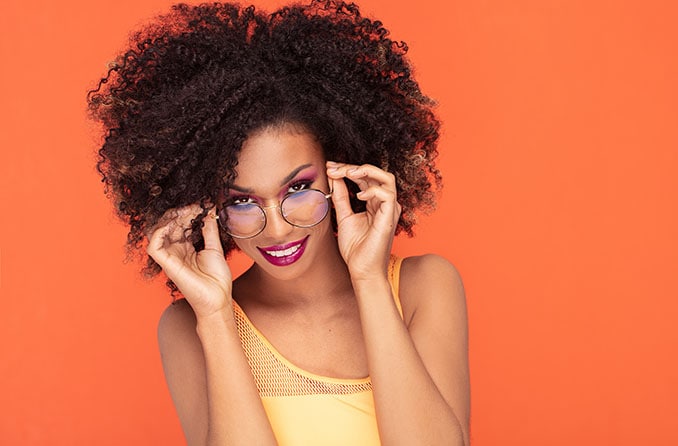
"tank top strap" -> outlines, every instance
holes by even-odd
[[[402,319],[403,317],[403,313],[399,295],[399,288],[400,270],[403,258],[391,254],[389,261],[388,268],[388,278],[391,288],[395,304]]]
[[[346,379],[321,376],[309,372],[298,367],[285,358],[252,323],[238,303],[234,300],[232,301],[236,325],[248,361],[261,397],[274,397],[316,395],[346,395],[355,394],[372,390],[371,378]],[[388,266],[388,278],[396,306],[401,317],[403,313],[399,297],[399,282],[402,259],[391,254]]]
[[[371,391],[372,385],[369,377],[361,378],[335,378],[318,375],[299,368],[282,355],[252,323],[237,302],[233,299],[232,303],[236,325],[245,354],[253,374],[259,393],[261,397],[274,397],[316,395],[344,395]]]

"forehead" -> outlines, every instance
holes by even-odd
[[[303,164],[310,164],[319,169],[324,168],[324,157],[322,149],[313,134],[297,126],[287,124],[283,126],[267,128],[256,132],[246,139],[239,154],[235,183],[239,186],[247,187],[265,183],[269,181],[276,182],[285,177],[292,171]]]

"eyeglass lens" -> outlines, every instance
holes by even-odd
[[[318,190],[310,189],[293,193],[285,197],[280,204],[281,214],[288,223],[298,227],[312,227],[324,219],[329,209],[329,204],[325,194]],[[221,211],[226,213],[226,231],[233,236],[245,238],[254,236],[263,230],[266,224],[266,217],[264,209],[256,203],[240,203],[227,206]]]

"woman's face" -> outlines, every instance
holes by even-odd
[[[331,247],[328,243],[335,243],[329,215],[318,224],[309,228],[295,227],[282,217],[279,206],[282,199],[288,194],[306,189],[317,189],[325,193],[329,192],[324,155],[322,149],[314,136],[300,126],[286,125],[266,128],[251,135],[244,143],[238,159],[235,181],[227,192],[227,201],[239,203],[255,202],[263,208],[266,214],[266,224],[263,230],[252,238],[234,239],[238,247],[250,257],[266,272],[279,279],[289,279],[297,277],[318,259],[322,253]]]

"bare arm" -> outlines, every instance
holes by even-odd
[[[159,346],[168,386],[189,445],[275,445],[276,441],[261,402],[237,332],[232,309],[230,272],[224,258],[215,219],[207,217],[203,231],[205,249],[197,253],[183,235],[183,230],[197,212],[194,206],[174,212],[166,223],[158,226],[150,237],[148,252],[163,268],[168,277],[174,281],[187,299],[169,307],[163,314],[158,327]]]
[[[356,166],[338,163],[328,163],[328,175],[334,187],[333,200],[337,215],[339,248],[348,266],[359,307],[374,395],[379,432],[383,445],[468,445],[469,384],[468,374],[466,313],[463,289],[458,275],[451,265],[439,257],[431,256],[409,259],[404,263],[401,278],[401,298],[408,315],[407,324],[402,321],[395,305],[386,273],[391,244],[401,209],[396,198],[395,178],[391,174],[371,165]],[[348,178],[360,187],[359,199],[366,201],[366,211],[357,214],[352,211],[343,178]]]
[[[357,285],[356,290],[372,380],[379,431],[384,445],[469,445],[469,389],[466,312],[463,288],[458,275],[452,266],[443,259],[435,255],[404,260],[401,275],[401,297],[405,314],[412,315],[407,327],[395,307],[388,282],[377,279]]]

